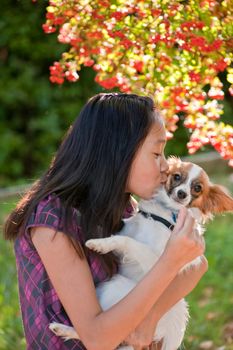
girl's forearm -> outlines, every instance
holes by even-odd
[[[152,308],[148,314],[145,318],[133,332],[127,337],[126,342],[132,344],[139,340],[149,345],[153,340],[155,331],[157,324],[161,317],[173,307],[177,302],[183,298],[189,293],[191,292],[207,269],[207,261],[203,256],[201,265],[200,265],[193,269],[179,273],[170,284]]]
[[[201,264],[189,270],[184,271],[179,273],[170,284],[154,305],[146,317],[138,327],[135,331],[137,332],[137,329],[142,335],[144,332],[144,338],[149,342],[149,337],[152,342],[153,335],[157,324],[160,319],[164,314],[168,311],[180,300],[190,293],[195,287],[201,278],[208,268],[208,263],[205,257],[203,255]]]
[[[201,264],[197,266],[190,268],[192,269],[181,271],[183,272],[178,273],[174,280],[173,280],[165,291],[157,301],[150,312],[154,314],[156,324],[162,316],[174,305],[180,300],[186,296],[195,288],[197,284],[208,268],[208,263],[205,257],[203,255]]]

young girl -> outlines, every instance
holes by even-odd
[[[132,211],[131,193],[147,200],[151,197],[155,189],[166,180],[167,165],[164,155],[166,139],[164,124],[151,99],[130,94],[112,93],[96,95],[87,102],[73,126],[70,128],[48,170],[32,187],[8,218],[5,227],[5,239],[14,239],[22,317],[28,350],[71,349],[106,350],[114,349],[125,340],[136,349],[141,349],[151,343],[156,324],[164,313],[193,289],[208,267],[204,256],[202,265],[188,274],[178,272],[187,263],[204,252],[204,241],[193,232],[194,220],[185,209],[180,212],[176,226],[162,256],[150,271],[127,296],[107,311],[102,311],[95,293],[95,285],[111,277],[117,270],[117,259],[111,254],[101,256],[85,248],[85,241],[91,238],[106,237],[116,233],[122,226],[122,219]],[[54,321],[74,326],[82,341],[72,340],[65,342],[49,330],[49,324]]]

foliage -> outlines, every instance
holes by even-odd
[[[90,67],[83,67],[80,73],[79,84],[70,84],[66,81],[63,85],[55,86],[48,81],[48,68],[53,60],[58,60],[63,51],[68,48],[68,44],[61,44],[56,42],[56,34],[45,36],[41,27],[44,21],[44,15],[49,1],[38,1],[34,3],[27,1],[1,0],[1,8],[0,27],[1,31],[0,42],[0,67],[1,71],[0,90],[0,101],[1,105],[0,114],[0,170],[0,187],[12,184],[29,182],[38,177],[47,166],[67,128],[79,113],[80,109],[89,97],[105,89],[96,83],[94,79],[96,72]],[[185,144],[189,141],[188,129],[183,127],[184,116],[179,114],[179,127],[175,133],[175,137],[168,142],[166,149],[167,154],[185,155],[187,152]],[[233,109],[231,105],[230,95],[226,93],[226,98],[222,101],[224,105],[224,111],[223,120],[227,123],[231,122]],[[222,71],[220,80],[225,81],[225,75]],[[229,85],[225,84],[225,92]],[[211,148],[207,145],[203,149]]]
[[[168,137],[172,137],[172,133],[176,130],[178,121],[181,113],[185,115],[184,124],[192,133],[188,146],[190,153],[194,153],[204,145],[210,144],[220,153],[223,158],[230,160],[229,164],[233,166],[233,127],[217,121],[222,113],[222,105],[218,102],[224,98],[219,72],[228,71],[228,85],[233,83],[233,69],[230,65],[233,57],[233,5],[232,0],[132,0],[128,2],[121,0],[50,0],[47,9],[46,22],[43,26],[45,33],[54,33],[58,28],[58,40],[62,43],[68,44],[70,49],[62,54],[61,60],[55,63],[50,69],[50,80],[55,83],[61,84],[66,80],[73,82],[79,79],[78,73],[83,66],[92,67],[97,73],[95,79],[100,85],[107,89],[111,89],[116,87],[122,91],[150,95],[154,97],[161,107],[167,123]],[[229,91],[233,94],[232,84]]]
[[[50,61],[58,58],[62,50],[60,46],[52,36],[45,36],[41,27],[44,19],[46,1],[34,4],[29,1],[2,0],[0,23],[1,32],[0,41],[0,67],[1,71],[0,90],[0,150],[0,186],[5,186],[13,182],[28,182],[39,175],[46,168],[58,145],[62,136],[70,124],[75,118],[87,98],[100,91],[101,87],[93,82],[93,71],[85,69],[80,76],[81,85],[77,86],[66,84],[62,86],[55,86],[50,83],[48,77],[48,69]]]

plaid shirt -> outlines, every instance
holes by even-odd
[[[32,215],[26,227],[24,234],[18,237],[15,242],[15,250],[18,280],[20,305],[26,341],[28,350],[53,350],[57,349],[62,350],[85,350],[84,345],[78,340],[69,340],[65,342],[50,331],[48,327],[51,322],[59,322],[67,325],[71,325],[69,318],[65,311],[49,278],[42,262],[32,242],[30,234],[30,228],[39,226],[48,227],[59,231],[63,231],[61,212],[61,203],[59,197],[50,196],[40,202],[35,211]],[[96,253],[90,251],[87,258],[95,285],[109,278],[101,259]],[[74,231],[78,239],[82,244],[82,233],[74,217]],[[128,208],[124,216],[127,217],[132,213],[132,208]],[[73,210],[73,215],[77,215],[77,211]]]

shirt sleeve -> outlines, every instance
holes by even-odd
[[[26,226],[26,233],[30,235],[30,228],[39,226],[48,227],[57,231],[61,230],[63,225],[62,224],[61,216],[62,214],[62,209],[60,201],[58,198],[53,198],[52,196],[48,196],[48,197],[40,202],[37,206],[33,213],[32,213]]]

